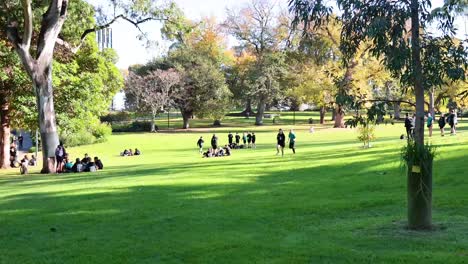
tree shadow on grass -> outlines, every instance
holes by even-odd
[[[421,255],[430,256],[431,260],[442,260],[446,263],[462,261],[464,257],[452,253],[458,242],[467,240],[466,235],[458,234],[458,239],[452,239],[461,228],[454,225],[445,233],[426,236],[408,236],[393,222],[405,218],[405,189],[398,168],[393,168],[386,176],[368,172],[381,161],[378,156],[373,160],[341,165],[337,164],[259,173],[249,181],[237,183],[202,183],[180,184],[168,182],[155,185],[143,183],[128,187],[94,186],[89,189],[74,189],[44,193],[34,192],[5,197],[0,203],[0,243],[0,262],[9,263],[250,263],[273,263],[368,262],[411,262],[420,260]],[[140,176],[175,173],[167,168],[145,169],[135,173]],[[117,181],[129,177],[117,169],[110,175],[98,175],[102,180]],[[437,209],[441,213],[436,215],[436,219],[449,219],[449,215],[437,216],[443,213],[463,209],[455,206]],[[463,165],[463,156],[451,161]],[[467,222],[466,214],[460,214],[458,220]],[[458,190],[467,188],[465,184],[451,187]],[[74,180],[90,180],[84,174]],[[59,185],[73,183],[72,179],[67,179]],[[207,168],[194,165],[188,169]]]

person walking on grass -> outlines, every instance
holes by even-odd
[[[252,148],[256,148],[256,137],[255,133],[252,133]]]
[[[197,142],[197,146],[198,146],[200,154],[201,153],[203,153],[203,147],[204,141],[202,135]]]
[[[211,145],[213,149],[217,149],[218,147],[218,136],[217,138],[216,134],[213,134],[212,138],[211,139]]]
[[[248,148],[251,148],[252,136],[251,132],[248,132],[247,137]]]
[[[457,119],[455,111],[452,109],[450,112],[449,117],[448,115],[447,121],[449,124],[451,128],[451,135],[456,135],[456,123]]]
[[[431,114],[429,112],[427,115],[427,125],[429,132],[429,137],[432,137],[433,127],[433,118]]]
[[[242,138],[244,146],[247,144],[247,137],[245,132],[244,131]]]
[[[439,118],[438,123],[440,130],[442,138],[444,136],[446,123],[445,114],[441,114],[440,118]]]
[[[228,136],[228,140],[230,147],[232,145],[233,141],[233,135],[230,131],[229,133]]]
[[[404,125],[406,130],[407,136],[407,140],[412,139],[412,122],[411,118],[410,118],[408,113],[406,113],[406,114]]]
[[[277,135],[277,151],[276,155],[279,155],[280,149],[281,151],[281,155],[284,156],[285,138],[285,136],[282,129],[279,129],[279,131]]]
[[[295,132],[291,129],[288,136],[289,148],[292,149],[294,155],[295,153],[296,155],[295,148],[295,144],[296,136]]]

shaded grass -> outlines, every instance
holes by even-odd
[[[0,171],[0,263],[418,263],[422,262],[463,263],[468,258],[468,219],[466,170],[467,139],[463,133],[453,137],[433,137],[430,141],[439,147],[440,154],[435,163],[434,178],[434,220],[439,229],[433,232],[412,232],[405,229],[406,205],[406,178],[400,166],[399,152],[405,142],[398,139],[404,128],[400,125],[379,127],[377,131],[378,139],[370,149],[361,149],[355,131],[325,129],[313,134],[307,133],[308,125],[298,128],[298,154],[293,155],[287,150],[284,158],[274,156],[275,127],[262,127],[258,133],[258,149],[236,150],[232,157],[203,159],[198,156],[195,144],[199,135],[203,135],[208,143],[210,133],[170,134],[121,134],[113,136],[108,143],[69,149],[72,156],[98,153],[105,163],[106,170],[93,174],[38,175],[17,176],[15,171]],[[117,155],[122,149],[140,147],[144,156],[122,158]],[[220,134],[221,142],[227,141],[226,134]]]

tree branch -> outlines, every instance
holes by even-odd
[[[23,0],[22,3],[23,7],[24,19],[24,32],[22,41],[23,47],[26,51],[30,49],[31,41],[33,33],[33,15],[31,5],[31,0]]]

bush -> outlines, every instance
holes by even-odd
[[[359,135],[358,138],[359,141],[363,142],[365,148],[369,148],[370,146],[370,142],[376,138],[375,133],[375,126],[372,124],[367,124],[359,127],[358,130]]]
[[[76,146],[92,144],[96,142],[96,140],[95,136],[91,133],[85,130],[81,131],[79,131],[68,135],[65,137],[61,138],[61,141],[68,147],[72,147]]]
[[[28,153],[35,153],[36,151],[36,147],[31,147],[28,151]]]
[[[135,121],[131,123],[126,123],[112,124],[112,131],[115,132],[150,132],[151,130],[151,122],[147,121]],[[155,129],[158,130],[158,128],[155,124]]]
[[[112,133],[112,127],[108,124],[98,124],[96,127],[92,128],[91,134],[95,137],[97,143],[98,142],[103,142],[107,140],[107,137],[111,135]]]
[[[113,123],[114,122],[120,122],[131,121],[132,119],[132,117],[130,113],[128,112],[122,111],[120,112],[113,112],[101,117],[100,118],[101,122]]]

